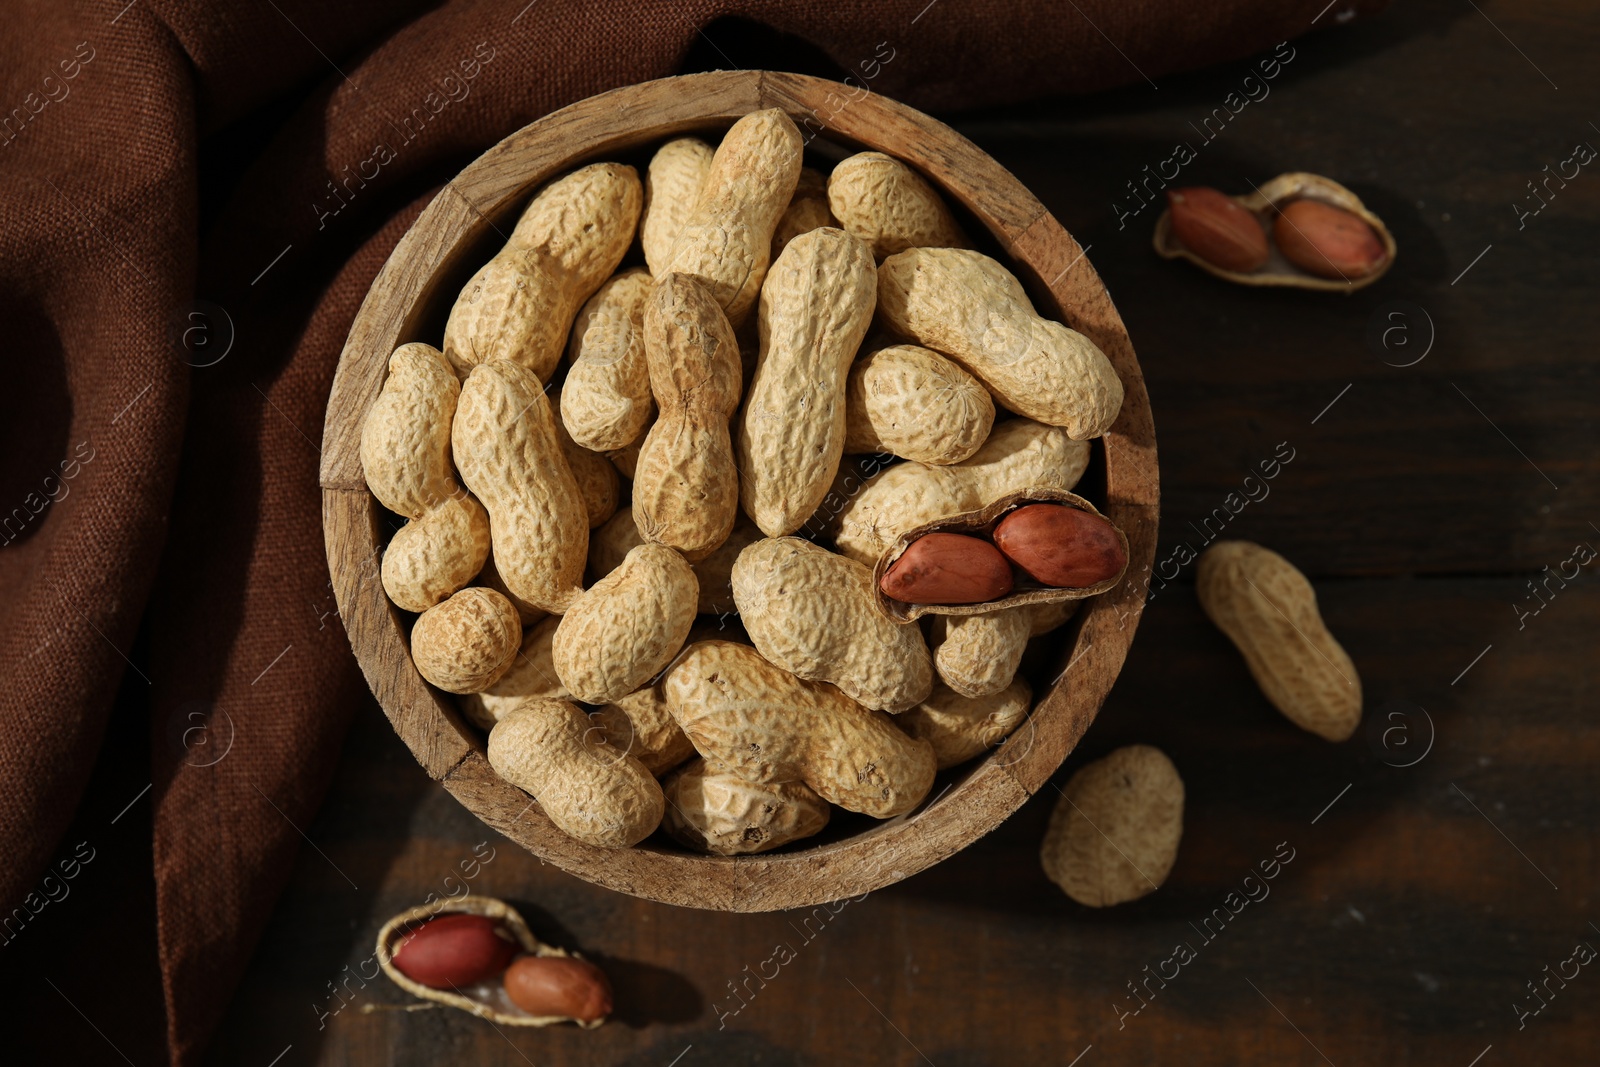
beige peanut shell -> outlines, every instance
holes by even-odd
[[[846,420],[846,386],[849,367],[870,324],[875,302],[875,268],[865,244],[841,230],[826,227],[796,237],[774,264],[760,295],[758,359],[739,424],[738,445],[741,502],[744,510],[769,537],[782,536],[798,530],[817,509],[836,474],[843,451]]]
[[[469,587],[422,613],[411,630],[411,652],[414,665],[426,680],[444,691],[461,694],[480,692],[498,681],[513,662],[521,637],[521,626],[514,606],[502,595],[480,587]]]
[[[745,645],[713,640],[691,644],[667,673],[662,686],[670,709],[702,757],[722,763],[744,780],[759,784],[803,782],[826,800],[852,811],[884,819],[911,811],[929,793],[936,770],[931,744],[905,735],[886,714],[865,709],[831,685],[803,681],[767,661],[759,652]]]
[[[820,172],[808,167],[803,167],[794,193],[778,224],[773,236],[771,258],[775,262],[790,241],[802,234],[818,228],[839,226],[828,207],[827,178]]]
[[[934,465],[948,465],[969,459],[989,437],[995,417],[994,402],[985,387],[956,363],[937,353],[917,345],[901,344],[877,349],[858,359],[850,369],[847,387],[845,453],[889,453],[911,460]]]
[[[1011,685],[1031,634],[1032,619],[1028,606],[1016,606],[980,614],[958,616],[934,615],[928,633],[928,641],[933,650],[933,663],[941,681],[957,694],[971,698],[982,698],[1001,692]]]
[[[1038,316],[1021,284],[1002,264],[976,251],[948,248],[912,248],[885,259],[880,268],[878,300],[881,318],[891,330],[954,359],[983,382],[1004,407],[1037,421],[1065,428],[1072,439],[1083,440],[1103,435],[1116,419],[1122,405],[1123,387],[1108,359],[1091,340],[1061,324]]]
[[[620,476],[616,468],[607,458],[576,443],[566,429],[559,414],[555,421],[556,432],[561,442],[563,454],[578,486],[589,526],[592,530],[610,519],[617,509],[620,492]],[[560,412],[565,394],[565,388],[550,392],[550,403],[553,410]]]
[[[446,324],[444,353],[459,377],[465,378],[474,365],[507,358],[532,371],[541,382],[547,381],[558,366],[573,319],[580,307],[614,271],[632,242],[642,203],[642,187],[633,167],[612,163],[597,163],[575,171],[545,186],[524,211],[505,247],[467,282],[452,308]]]
[[[580,591],[589,529],[587,510],[578,485],[568,465],[550,402],[534,374],[519,364],[498,360],[474,367],[465,382],[452,429],[453,454],[461,476],[489,512],[494,559],[501,578],[516,597],[542,611],[559,614]]]
[[[659,778],[695,755],[694,747],[670,713],[659,684],[635,691],[599,708],[590,714],[591,719],[600,729],[606,741],[615,748],[635,757],[654,775]]]
[[[651,273],[659,274],[666,268],[668,255],[679,232],[698,201],[711,167],[714,149],[699,138],[686,137],[672,140],[662,145],[652,157],[645,178],[643,211],[640,224],[640,237],[645,259]]]
[[[914,708],[896,717],[894,722],[910,736],[927,740],[934,748],[938,769],[942,770],[961,764],[1000,744],[1026,719],[1031,707],[1031,690],[1025,680],[1017,679],[997,693],[975,698],[964,696],[937,682],[930,696]]]
[[[850,156],[836,165],[828,181],[827,194],[831,210],[841,226],[870,246],[877,262],[912,247],[969,248],[971,243],[940,196],[925,179],[901,162],[881,152],[869,151]]]
[[[709,291],[692,277],[674,273],[662,277],[647,304],[644,319],[645,350],[659,414],[644,440],[634,474],[632,505],[635,524],[644,539],[680,550],[690,561],[703,558],[728,538],[738,509],[739,482],[729,422],[738,406],[742,385],[737,344],[731,326]]]
[[[612,746],[584,713],[568,700],[527,699],[496,723],[488,738],[487,754],[490,765],[508,783],[532,795],[548,818],[561,830],[579,840],[598,847],[621,848],[635,845],[654,831],[661,821],[664,801],[659,784],[639,760]]]
[[[1047,876],[1074,900],[1091,907],[1103,907],[1137,899],[1154,891],[1165,881],[1175,861],[1181,836],[1185,790],[1176,768],[1160,750],[1146,745],[1129,745],[1079,769],[1068,782],[1053,812],[1041,848],[1041,862]]]
[[[694,621],[698,585],[691,567],[675,550],[647,543],[630,550],[620,566],[579,595],[567,609],[555,631],[552,653],[557,676],[576,699],[593,704],[607,704],[631,693],[666,666],[683,645]]]
[[[697,613],[711,615],[724,615],[738,612],[731,589],[731,572],[739,552],[764,536],[747,517],[740,513],[728,538],[708,556],[691,564],[698,583]],[[605,524],[591,533],[589,551],[589,576],[597,581],[615,569],[631,549],[646,542],[638,533],[630,509],[621,509]]]
[[[636,268],[622,272],[605,283],[581,309],[574,324],[569,349],[570,366],[562,389],[559,410],[568,435],[583,448],[600,453],[623,448],[641,440],[655,413],[643,343],[643,309],[655,283],[647,271]]]
[[[802,782],[760,784],[748,782],[719,763],[697,759],[678,770],[662,783],[667,802],[662,826],[671,837],[695,851],[727,856],[765,852],[821,832],[830,818],[829,804]]]
[[[392,603],[404,610],[422,613],[468,585],[484,567],[490,548],[490,526],[487,512],[477,500],[463,490],[398,529],[384,552],[381,567],[382,584]]]
[[[717,149],[696,204],[682,224],[663,265],[651,269],[658,278],[673,271],[694,276],[706,286],[736,328],[745,320],[755,303],[770,264],[771,241],[778,222],[789,203],[799,178],[803,145],[798,129],[783,110],[775,108],[750,113],[733,124]]]
[[[1251,542],[1219,540],[1201,554],[1196,573],[1197,596],[1204,612],[1238,647],[1256,681],[1270,702],[1295,724],[1330,741],[1344,741],[1352,735],[1360,721],[1362,705],[1361,681],[1353,662],[1327,628],[1319,612],[1314,589],[1302,573],[1280,555]]]
[[[1032,487],[1072,489],[1088,466],[1089,443],[1070,439],[1065,430],[1024,419],[1015,419],[997,424],[982,447],[966,460],[945,466],[906,461],[877,472],[863,484],[837,488],[823,504],[830,511],[819,526],[833,537],[840,553],[871,567],[901,534],[935,520],[980,509],[1009,493]]]
[[[458,704],[468,719],[486,731],[524,700],[530,698],[553,699],[573,699],[555,672],[552,651],[553,638],[561,617],[550,615],[526,630],[510,665],[497,681],[480,692],[462,696]]]
[[[871,572],[863,565],[796,537],[759,540],[742,551],[732,569],[733,596],[742,621],[754,644],[768,660],[805,680],[829,682],[866,708],[894,713],[904,711],[925,699],[931,690],[934,671],[919,627],[893,623],[877,611],[873,603]]]

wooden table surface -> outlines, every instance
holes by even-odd
[[[1152,396],[1162,457],[1163,523],[1157,558],[1203,545],[1202,523],[1261,461],[1293,451],[1263,497],[1226,525],[1294,560],[1316,583],[1324,615],[1360,667],[1367,701],[1363,730],[1333,746],[1294,728],[1256,690],[1236,652],[1198,611],[1189,567],[1151,602],[1122,677],[1057,786],[1082,764],[1131,741],[1161,746],[1188,788],[1183,847],[1163,889],[1134,904],[1098,911],[1073,904],[1043,877],[1038,846],[1056,789],[1044,791],[989,837],[926,873],[824,912],[720,915],[627,898],[560,873],[483,827],[429,781],[374,706],[359,714],[329,797],[209,1061],[218,1064],[1504,1064],[1592,1063],[1600,1039],[1600,973],[1571,961],[1580,942],[1600,947],[1598,563],[1542,581],[1600,535],[1595,338],[1600,335],[1600,173],[1550,183],[1544,208],[1529,196],[1580,142],[1600,145],[1600,13],[1581,3],[1401,3],[1380,18],[1294,42],[1266,96],[1250,103],[1208,141],[1198,127],[1232,90],[1262,96],[1248,62],[1086,99],[1049,102],[952,120],[1021,178],[1088,249],[1133,334]],[[1132,212],[1129,188],[1186,141],[1197,154],[1181,182],[1239,191],[1285,170],[1325,173],[1350,186],[1392,227],[1401,255],[1381,283],[1350,296],[1230,287],[1187,264],[1158,260],[1148,243],[1159,205]],[[381,976],[368,981],[374,933],[387,917],[432,893],[471,891],[510,899],[544,939],[586,952],[613,976],[617,1017],[601,1029],[512,1032],[446,1009],[405,1011],[411,999]],[[1278,860],[1261,900],[1223,904],[1263,862]],[[1168,960],[1181,942],[1195,955],[1174,977]],[[103,1045],[75,1062],[117,1062]],[[795,957],[780,969],[767,961],[786,945]]]

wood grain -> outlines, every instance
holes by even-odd
[[[352,645],[379,703],[424,768],[485,823],[558,866],[609,888],[674,904],[737,911],[780,909],[842,899],[883,887],[936,863],[994,828],[1048,778],[1087,728],[1120,669],[1143,606],[1138,595],[1098,598],[1082,613],[1055,678],[1039,686],[1040,706],[1015,739],[983,760],[940,777],[938,800],[904,817],[763,857],[698,857],[659,843],[621,852],[593,848],[559,833],[527,795],[498,779],[484,759],[482,737],[462,721],[450,700],[426,685],[410,664],[405,636],[408,620],[389,604],[373,574],[386,537],[361,476],[358,445],[361,420],[382,386],[388,352],[404,341],[430,340],[463,275],[489,256],[535,187],[583,162],[652,144],[689,131],[714,132],[755,107],[783,107],[801,122],[844,86],[798,74],[713,72],[623,88],[564,108],[510,136],[462,171],[419,217],[374,282],[348,337],[329,401],[322,473],[330,570]],[[1147,572],[1154,556],[1158,482],[1152,421],[1137,359],[1112,302],[1078,246],[1035,197],[976,146],[936,120],[882,97],[867,94],[834,117],[825,135],[836,143],[882,149],[918,168],[986,229],[1000,251],[1018,257],[1017,271],[1046,313],[1059,315],[1102,345],[1125,385],[1124,411],[1102,443],[1097,487],[1106,514],[1129,534],[1130,569]]]

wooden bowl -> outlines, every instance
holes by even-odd
[[[1141,614],[1156,542],[1159,479],[1149,401],[1129,337],[1101,281],[1072,237],[1010,173],[952,129],[904,105],[821,79],[774,72],[718,71],[624,87],[568,106],[514,133],[473,162],[439,193],[397,245],[356,316],[332,385],[325,426],[321,473],[326,549],[339,609],[358,660],[381,706],[424,769],[485,823],[567,872],[612,889],[677,905],[729,911],[760,911],[806,906],[863,894],[921,871],[989,832],[1045,784],[1087,729],[1120,669]],[[694,131],[715,137],[747,112],[784,107],[820,154],[876,148],[906,162],[932,181],[1028,287],[1038,309],[1094,339],[1116,367],[1127,393],[1120,416],[1097,450],[1083,489],[1129,537],[1129,580],[1095,600],[1054,637],[1049,691],[1011,738],[986,756],[945,774],[918,810],[843,838],[735,859],[691,854],[654,837],[635,849],[607,850],[580,843],[555,828],[526,794],[499,778],[486,760],[484,735],[460,716],[451,697],[426,684],[407,653],[410,618],[388,602],[378,576],[390,518],[366,488],[359,455],[360,426],[385,377],[387,357],[398,344],[419,339],[438,345],[449,308],[466,278],[496,251],[536,187],[584,163],[619,158],[642,163],[650,145]]]

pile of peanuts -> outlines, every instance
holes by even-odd
[[[409,637],[415,667],[488,733],[488,761],[568,835],[597,847],[631,847],[660,828],[688,848],[723,855],[762,852],[821,831],[833,806],[883,819],[908,813],[928,795],[936,774],[995,746],[1029,715],[1033,694],[1017,672],[1027,641],[1067,622],[1077,599],[1121,577],[1127,541],[1086,503],[1062,505],[1122,406],[1123,388],[1107,357],[1085,336],[1037,314],[1017,277],[976,249],[932,186],[904,164],[877,151],[846,157],[826,176],[803,165],[801,133],[780,109],[742,117],[715,147],[688,137],[660,146],[642,183],[633,166],[597,162],[546,184],[523,212],[504,246],[460,291],[438,347],[401,344],[363,427],[361,454],[370,491],[405,522],[386,547],[380,575],[394,605],[417,616]],[[874,578],[924,528],[1011,501],[1020,517],[969,552],[941,550],[912,587]],[[884,610],[883,597],[903,590],[968,608],[903,622]],[[1007,557],[1026,595],[973,574],[980,549]],[[1074,559],[1073,537],[1084,527],[1089,562]],[[864,481],[851,457],[880,456]],[[645,265],[622,268],[638,236]]]

